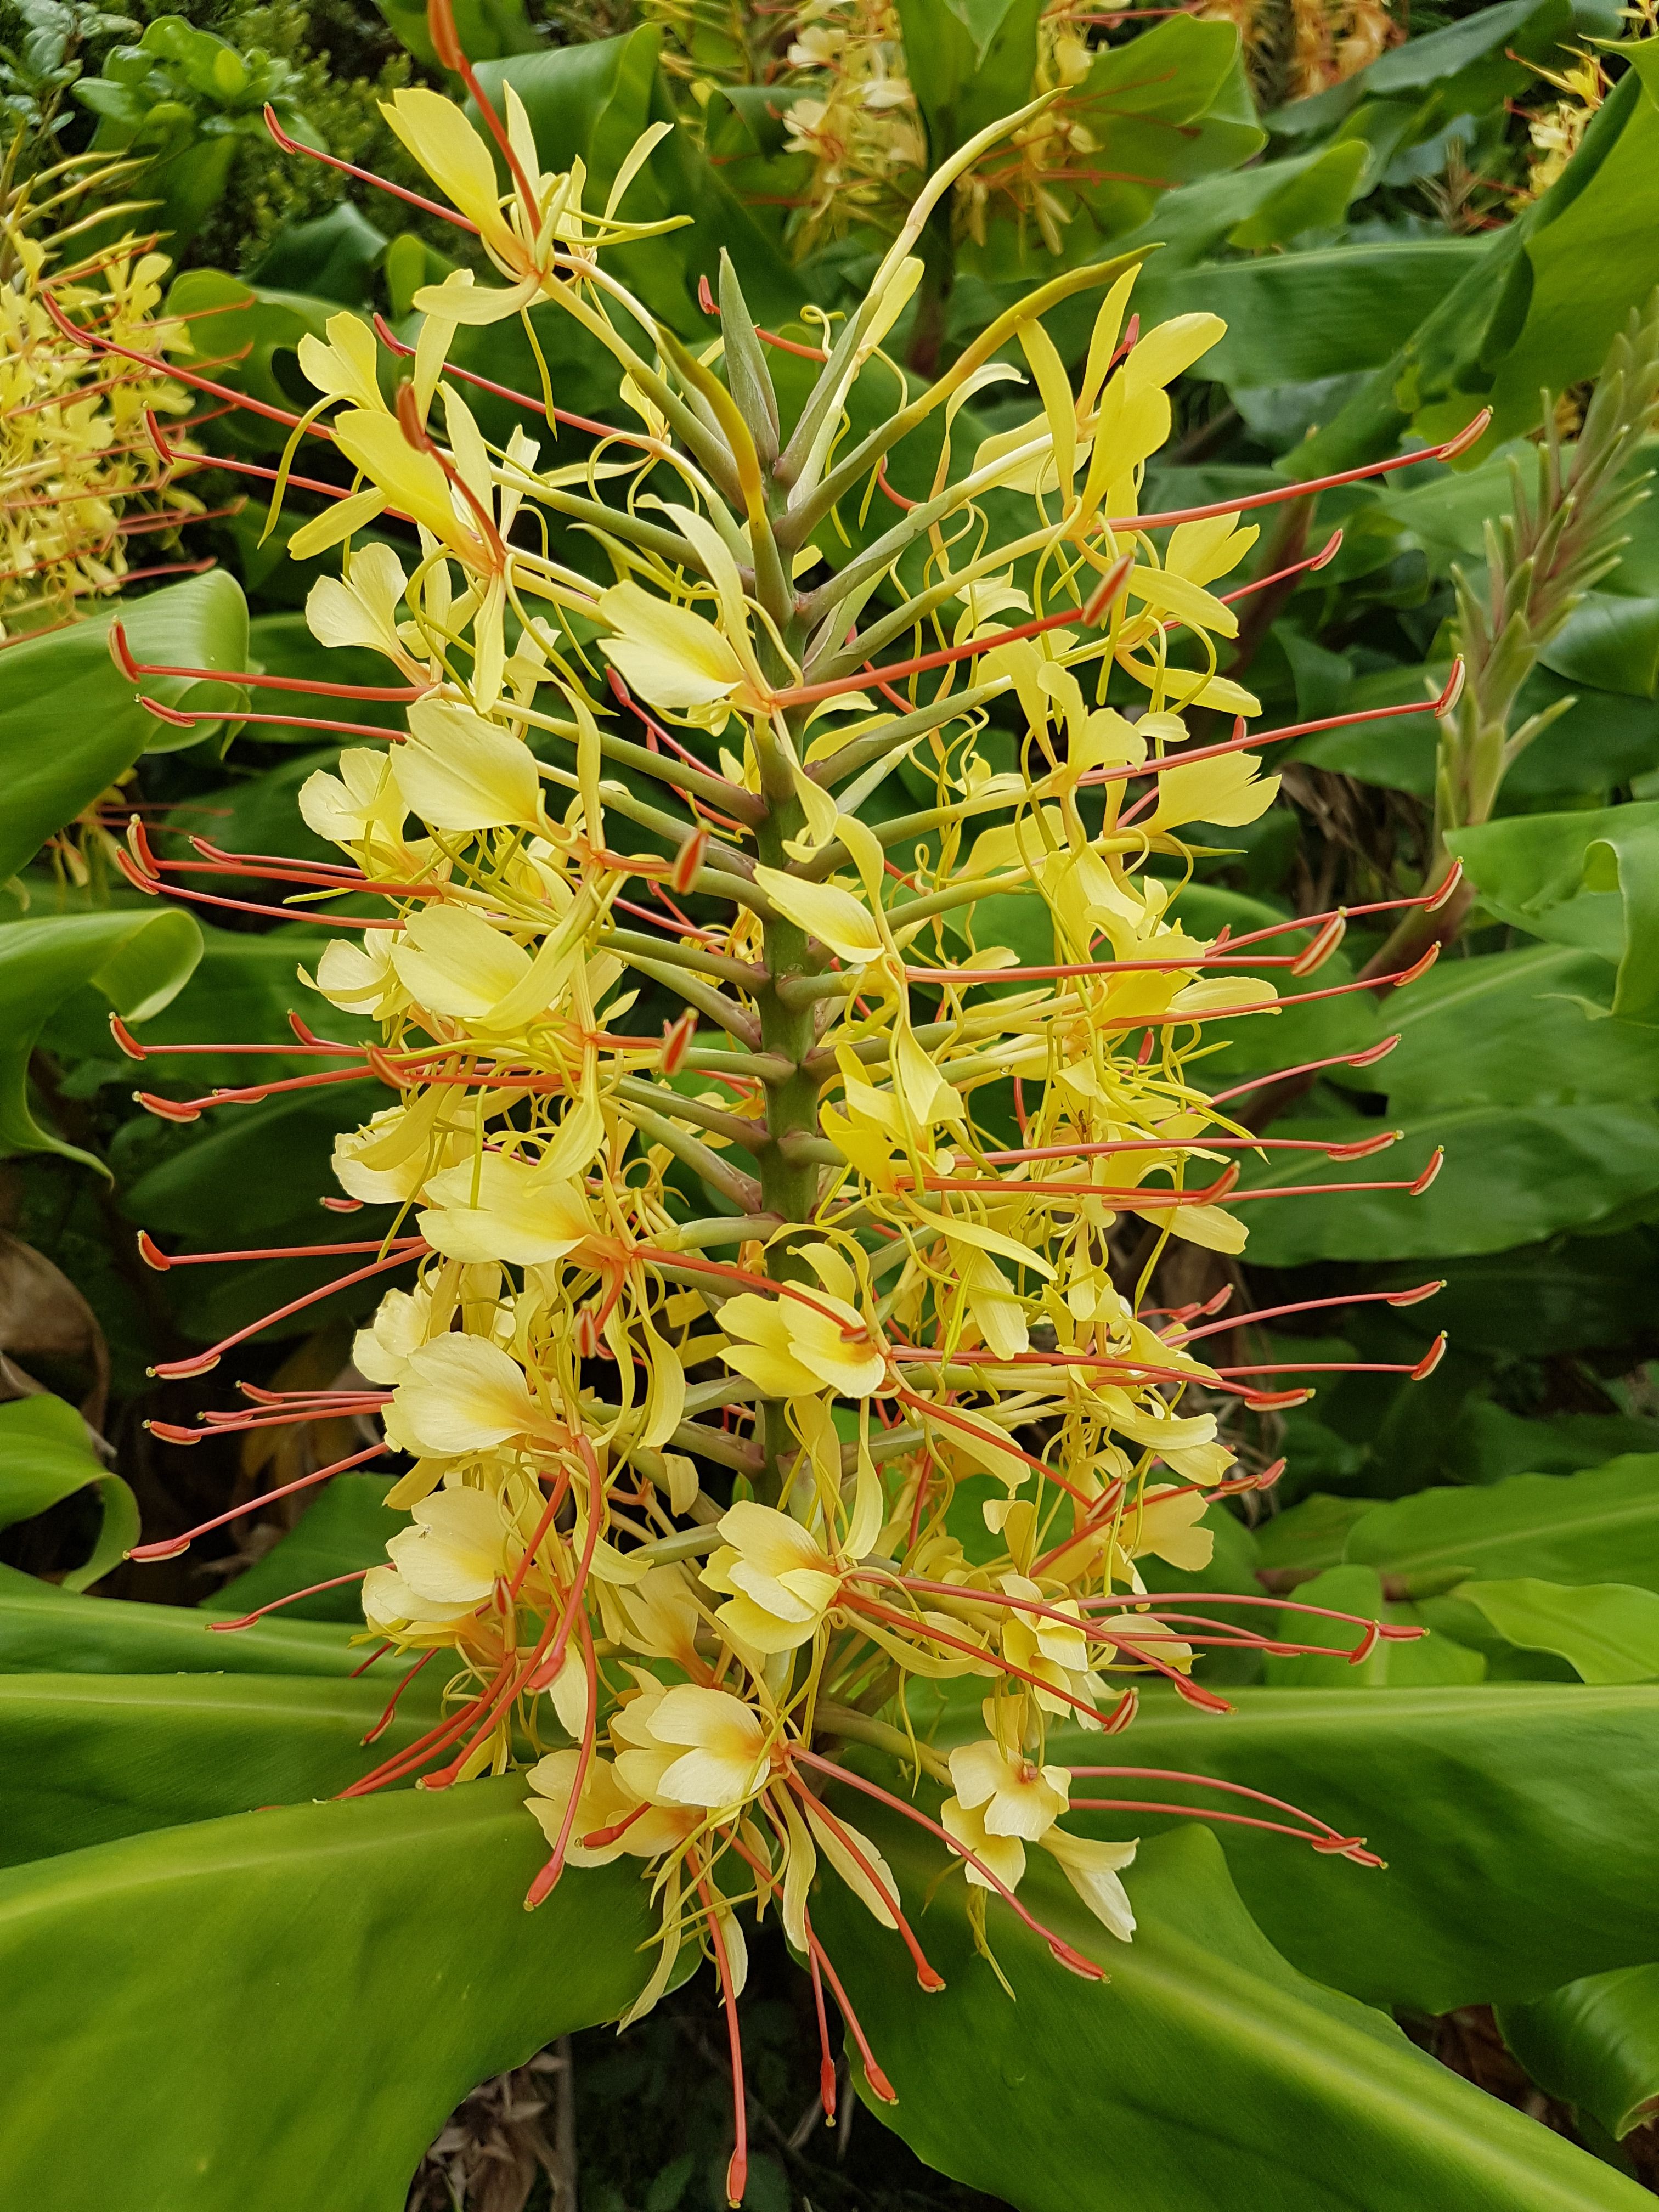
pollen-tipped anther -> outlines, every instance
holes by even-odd
[[[1448,1346],[1448,1334],[1443,1330],[1425,1356],[1410,1371],[1410,1379],[1414,1382],[1425,1380],[1433,1373],[1443,1359]]]
[[[1428,1190],[1440,1172],[1444,1162],[1444,1147],[1437,1146],[1428,1164],[1421,1173],[1409,1187],[1409,1194],[1413,1197],[1421,1195]]]

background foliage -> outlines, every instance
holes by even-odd
[[[1009,1945],[1018,2006],[961,1965],[973,2006],[924,2019],[913,1991],[874,1971],[854,1991],[902,2101],[888,2114],[915,2160],[863,2116],[836,2138],[811,2129],[811,2031],[758,1952],[754,2203],[967,2203],[976,2189],[1034,2209],[1121,2191],[1154,2209],[1290,2205],[1620,2206],[1659,2182],[1659,507],[1589,500],[1586,454],[1615,492],[1652,449],[1651,332],[1602,377],[1610,347],[1659,283],[1659,40],[1602,0],[1414,9],[1241,0],[1170,14],[1073,15],[1031,0],[852,0],[799,13],[647,0],[638,10],[474,0],[457,9],[488,82],[510,77],[546,154],[582,155],[600,191],[653,118],[676,124],[629,213],[691,212],[692,228],[633,250],[629,281],[688,338],[707,332],[698,283],[724,246],[762,319],[796,342],[858,295],[924,173],[1035,88],[1066,88],[1041,127],[981,165],[929,234],[927,276],[899,347],[919,372],[1054,269],[1158,240],[1135,301],[1147,320],[1200,306],[1228,320],[1179,411],[1150,493],[1168,507],[1303,482],[1449,432],[1488,405],[1491,427],[1459,465],[1325,491],[1274,511],[1255,568],[1270,574],[1343,532],[1333,562],[1249,601],[1230,674],[1248,672],[1273,720],[1353,717],[1292,749],[1279,805],[1245,831],[1218,830],[1188,897],[1207,931],[1416,889],[1441,840],[1468,873],[1435,972],[1400,999],[1294,1007],[1218,1063],[1238,1083],[1401,1038],[1386,1059],[1262,1088],[1253,1112],[1275,1134],[1362,1135],[1397,1126],[1406,1172],[1447,1152],[1424,1199],[1316,1198],[1254,1207],[1243,1264],[1188,1249],[1168,1269],[1167,1303],[1331,1301],[1316,1334],[1297,1325],[1225,1341],[1290,1385],[1327,1363],[1409,1358],[1419,1316],[1346,1303],[1359,1292],[1443,1277],[1429,1315],[1451,1332],[1445,1360],[1419,1385],[1351,1371],[1276,1413],[1230,1417],[1246,1464],[1289,1468],[1252,1519],[1231,1516],[1218,1538],[1215,1585],[1298,1596],[1431,1631],[1360,1666],[1268,1659],[1223,1723],[1154,1706],[1136,1729],[1154,1768],[1196,1766],[1310,1805],[1389,1861],[1385,1875],[1285,1855],[1273,1837],[1138,1820],[1148,1837],[1131,1887],[1143,1931],[1103,1999]],[[247,724],[246,692],[159,679],[157,696],[222,718],[185,732],[143,715],[107,657],[106,605],[12,619],[0,654],[0,1911],[11,1992],[7,2132],[30,2203],[287,2207],[328,2172],[340,2209],[568,2199],[648,2212],[718,2201],[719,2080],[707,1993],[694,1987],[621,2042],[581,2031],[618,2010],[639,1980],[643,1906],[626,1876],[569,1882],[527,1923],[519,1912],[534,1840],[507,1783],[314,1805],[360,1771],[384,1698],[349,1643],[351,1586],[229,1639],[209,1624],[380,1555],[381,1483],[345,1475],[302,1512],[260,1496],[364,1440],[306,1431],[188,1452],[144,1425],[228,1404],[239,1380],[326,1386],[376,1284],[298,1307],[202,1382],[148,1373],[331,1279],[319,1257],[151,1273],[135,1246],[141,1223],[177,1252],[325,1244],[349,1234],[319,1202],[336,1131],[361,1109],[328,1091],[158,1119],[132,1100],[136,1079],[162,1098],[235,1083],[246,1062],[157,1057],[139,1075],[110,1040],[112,1009],[145,1044],[253,1044],[281,1034],[319,935],[302,921],[161,910],[116,872],[111,840],[136,807],[153,838],[320,857],[294,799],[332,750],[294,720]],[[387,317],[406,343],[414,292],[450,264],[455,234],[334,171],[281,155],[263,105],[301,142],[407,181],[377,92],[443,81],[422,13],[402,0],[131,11],[57,0],[0,8],[0,95],[15,131],[13,180],[70,153],[118,153],[176,266],[198,362],[277,405],[301,396],[293,349],[340,304]],[[123,615],[138,656],[201,668],[328,676],[299,611],[315,566],[210,472],[183,554],[216,565],[134,589]],[[139,1567],[123,1554],[234,1504],[247,1507],[188,1559]],[[283,433],[246,415],[204,424],[209,453],[268,465]],[[457,349],[507,385],[533,379],[528,347],[498,326]],[[600,365],[549,331],[562,405],[599,408]],[[1466,720],[1374,710],[1433,696],[1460,647],[1472,659]],[[1383,948],[1360,916],[1314,988],[1352,978]],[[1565,477],[1536,478],[1540,451],[1565,441]]]

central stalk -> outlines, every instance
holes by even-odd
[[[781,917],[763,924],[764,965],[769,980],[756,994],[763,1049],[790,1062],[794,1073],[767,1088],[766,1138],[757,1153],[763,1205],[766,1210],[805,1231],[816,1208],[819,1170],[815,1164],[792,1157],[782,1139],[817,1134],[820,1083],[805,1066],[815,1042],[814,1007],[789,1006],[780,998],[778,987],[787,980],[820,974],[823,963],[812,957],[806,935],[799,927]],[[781,1504],[788,1463],[797,1449],[781,1401],[763,1401],[762,1443],[766,1463],[758,1489],[764,1503]],[[769,794],[772,808],[756,830],[760,860],[768,866],[787,871],[790,864],[785,845],[805,829],[805,814],[792,790],[787,799]],[[787,1236],[769,1247],[767,1272],[776,1281],[814,1279],[796,1249],[800,1239]]]

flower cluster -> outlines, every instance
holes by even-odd
[[[202,503],[172,483],[173,467],[149,435],[145,418],[186,413],[191,401],[160,360],[141,368],[106,357],[110,345],[144,348],[155,357],[183,343],[184,326],[157,316],[170,261],[145,241],[125,235],[113,245],[91,243],[94,218],[76,216],[76,202],[106,173],[70,161],[9,187],[0,202],[0,509],[5,530],[0,553],[0,621],[13,630],[74,615],[77,600],[117,590],[132,574],[132,543],[157,536],[165,545]],[[97,219],[100,237],[125,210],[117,207]]]
[[[790,238],[798,252],[865,225],[891,236],[899,228],[928,173],[928,138],[909,78],[899,12],[892,0],[806,0],[786,57],[795,95],[782,111],[788,150],[812,159],[811,177],[790,222]],[[956,177],[947,215],[953,232],[983,247],[993,216],[1002,214],[1035,228],[1050,254],[1062,252],[1066,228],[1078,213],[1078,188],[1103,181],[1111,173],[1099,165],[1111,122],[1080,94],[1091,67],[1091,17],[1071,0],[1057,0],[1037,17],[1031,89],[1041,101]]]
[[[337,1146],[338,1206],[380,1211],[357,1279],[400,1271],[357,1343],[354,1392],[257,1395],[259,1423],[373,1412],[404,1465],[388,1500],[409,1517],[362,1589],[374,1639],[447,1675],[442,1719],[347,1794],[417,1777],[430,1789],[531,1761],[529,1806],[550,1846],[532,1905],[571,1867],[637,1857],[661,1915],[649,2006],[690,1943],[712,1955],[729,2006],[744,1978],[741,1907],[771,1908],[884,2083],[812,1923],[814,1882],[842,1881],[937,1986],[886,1861],[848,1809],[864,1796],[922,1823],[964,1882],[982,1944],[994,1899],[1020,1915],[1028,1848],[1049,1855],[1105,1929],[1129,1939],[1132,1846],[1073,1829],[1073,1777],[1134,1771],[1075,1759],[1130,1723],[1141,1684],[1223,1710],[1193,1668],[1206,1645],[1300,1649],[1237,1625],[1261,1595],[1154,1600],[1143,1565],[1206,1565],[1212,1501],[1274,1476],[1239,1471],[1213,1407],[1285,1402],[1269,1373],[1207,1363],[1214,1309],[1151,1310],[1147,1285],[1170,1239],[1234,1255],[1246,1242],[1240,1158],[1273,1151],[1194,1079],[1205,1026],[1274,1010],[1273,969],[1310,973],[1340,938],[1340,915],[1212,945],[1182,921],[1190,827],[1251,822],[1275,793],[1243,726],[1258,702],[1218,669],[1237,619],[1222,586],[1256,537],[1236,510],[1138,513],[1144,469],[1170,432],[1169,385],[1222,333],[1207,314],[1135,332],[1133,266],[1080,269],[1031,294],[922,390],[881,350],[916,287],[921,229],[994,135],[973,142],[921,191],[861,305],[829,341],[791,422],[730,264],[701,352],[659,325],[603,258],[637,230],[586,207],[582,172],[546,174],[510,84],[499,118],[455,49],[504,165],[437,94],[402,91],[386,112],[501,273],[498,289],[457,274],[417,296],[425,324],[393,399],[374,332],[344,313],[300,351],[336,448],[357,475],[295,538],[346,549],[307,608],[319,638],[381,653],[407,732],[365,726],[300,804],[343,861],[289,870],[311,901],[358,895],[308,981],[330,1005],[378,1021],[381,1043],[356,1054],[295,1023],[312,1084],[379,1075],[392,1098]],[[452,332],[535,304],[561,308],[614,357],[625,419],[605,426],[520,394],[520,410],[587,439],[581,459],[550,466],[540,438],[487,436],[447,355]],[[1022,374],[1000,356],[1017,346],[1030,370],[1030,413],[958,456],[968,402]],[[1042,323],[1063,297],[1104,290],[1075,389]],[[937,441],[933,493],[916,503],[886,489],[885,456],[924,428]],[[1267,1799],[1285,1832],[1367,1863],[1362,1842]],[[137,834],[131,874],[149,891],[200,863],[160,861]],[[600,548],[612,581],[555,557],[561,531]],[[1097,1978],[1095,1962],[1043,1928],[1061,1963]],[[186,1117],[258,1087],[156,1109]]]

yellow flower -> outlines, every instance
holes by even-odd
[[[594,1226],[579,1185],[556,1172],[550,1175],[521,1159],[492,1152],[474,1161],[464,1161],[426,1179],[423,1194],[428,1207],[417,1217],[421,1232],[434,1249],[464,1261],[507,1261],[523,1265],[540,1265],[565,1257],[594,1233]]]
[[[611,1762],[595,1753],[589,1759],[567,1846],[566,1858],[574,1867],[606,1865],[624,1854],[650,1859],[677,1847],[698,1824],[696,1813],[647,1802],[629,1791]],[[526,1777],[532,1792],[527,1806],[551,1844],[556,1844],[562,1830],[581,1755],[578,1749],[567,1748],[544,1756]],[[589,1847],[582,1838],[620,1827],[622,1832],[608,1842]]]
[[[1132,1940],[1136,1923],[1132,1905],[1119,1875],[1133,1861],[1137,1848],[1135,1842],[1115,1843],[1073,1836],[1055,1826],[1041,1838],[1042,1846],[1059,1863],[1076,1893],[1108,1931],[1124,1942]]]
[[[1037,1842],[1067,1807],[1071,1777],[1066,1768],[1052,1765],[1039,1765],[990,1739],[954,1747],[947,1760],[957,1801],[967,1810],[980,1814],[987,1835]]]
[[[485,1451],[516,1438],[548,1435],[553,1425],[532,1394],[522,1367],[498,1347],[477,1335],[449,1334],[419,1348],[409,1359],[409,1378],[400,1383],[384,1418],[387,1438],[395,1447],[423,1456],[453,1457]]]
[[[621,1782],[643,1800],[727,1813],[747,1802],[765,1786],[771,1770],[771,1735],[759,1712],[727,1691],[684,1684],[666,1690],[648,1689],[619,1710],[612,1723],[613,1733],[628,1746],[616,1763]]]
[[[841,1577],[836,1562],[808,1530],[786,1514],[750,1501],[731,1507],[718,1524],[726,1547],[711,1558],[702,1577],[711,1588],[734,1593],[715,1616],[736,1644],[763,1655],[789,1650],[810,1641],[839,1593]]]
[[[449,1605],[476,1607],[489,1595],[498,1577],[508,1571],[510,1524],[497,1498],[480,1489],[446,1488],[413,1507],[413,1527],[388,1541],[387,1553],[404,1584],[422,1600]]]
[[[522,740],[455,702],[426,698],[409,708],[409,741],[389,757],[392,776],[406,807],[436,829],[452,832],[470,832],[512,825],[533,826],[542,815],[536,760]]]

